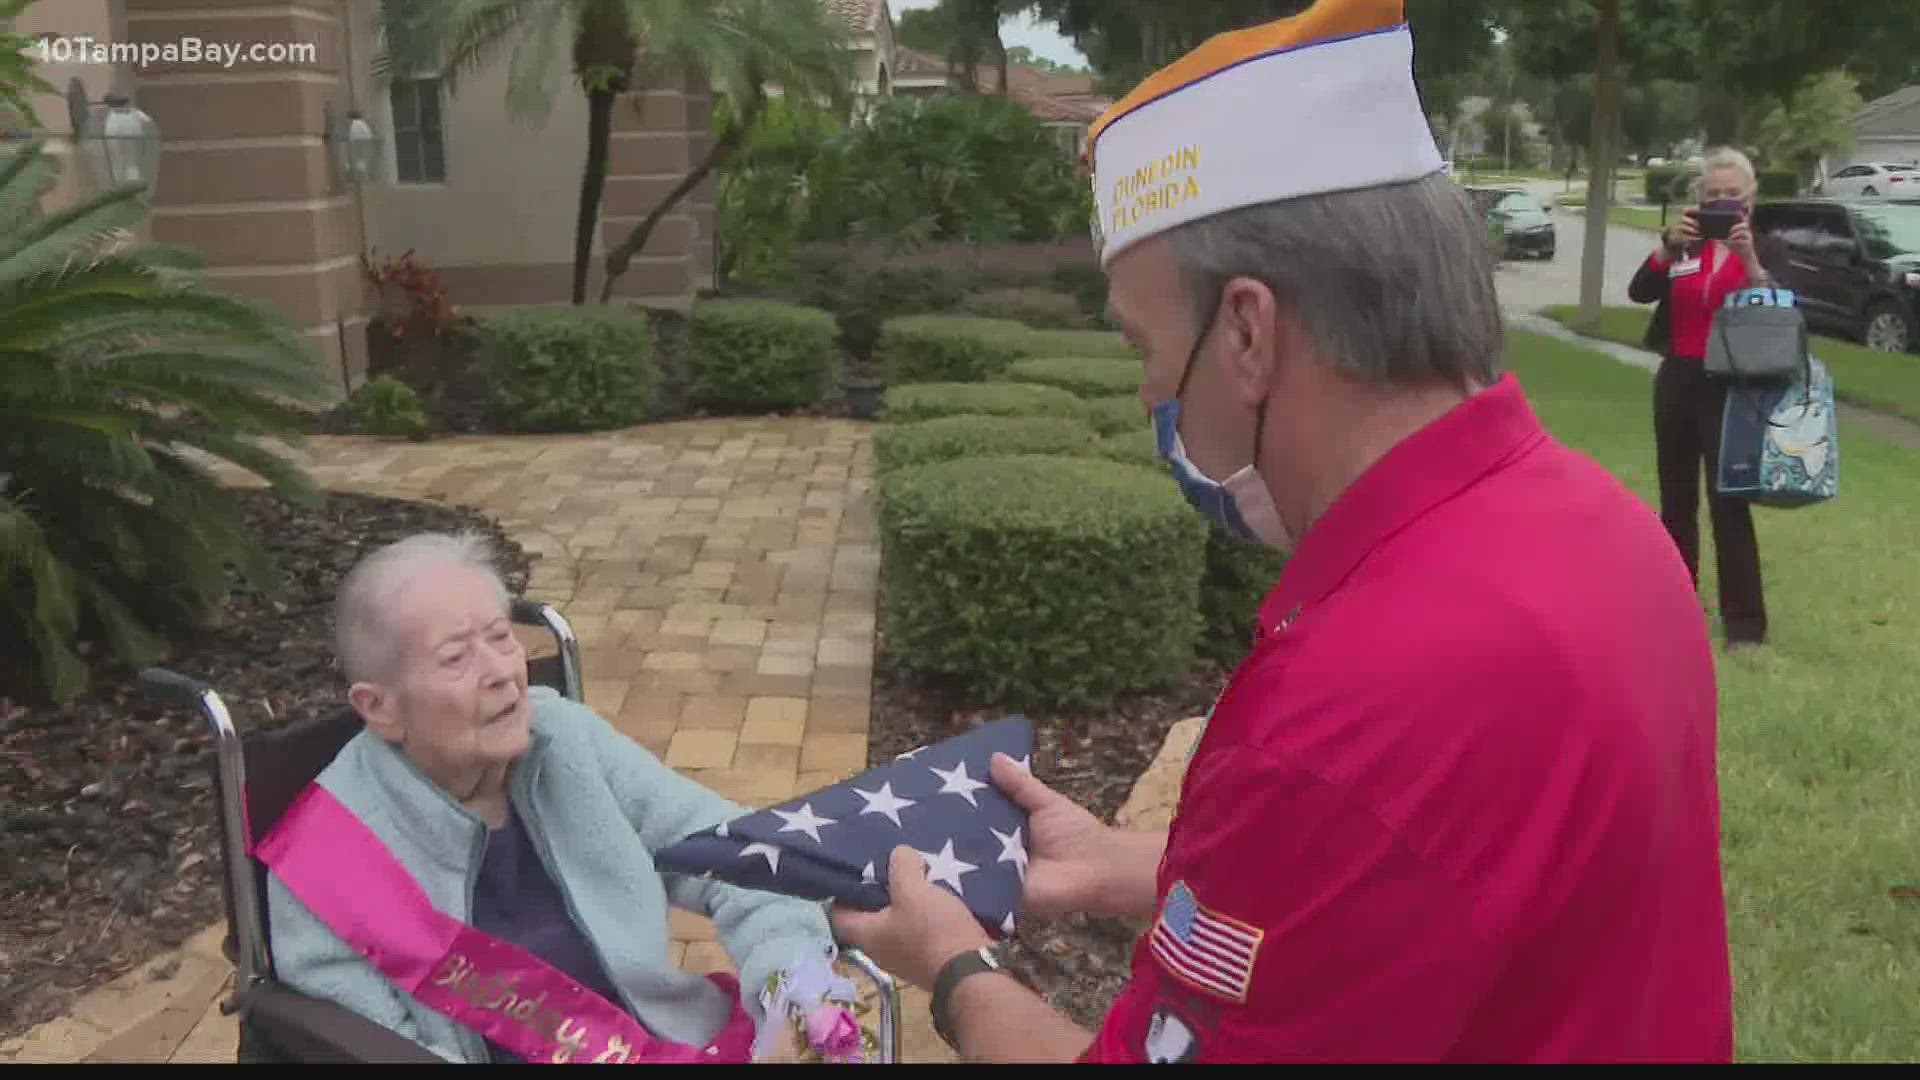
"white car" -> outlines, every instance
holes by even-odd
[[[1817,190],[1818,194],[1838,198],[1863,197],[1887,197],[1911,194],[1920,196],[1920,165],[1909,163],[1858,163],[1842,169],[1832,175]]]

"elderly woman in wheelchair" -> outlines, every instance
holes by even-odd
[[[455,1062],[584,1061],[750,1061],[790,1054],[794,1025],[847,1038],[845,995],[817,989],[850,986],[833,973],[833,935],[820,905],[656,871],[649,852],[748,811],[673,771],[588,708],[529,681],[527,656],[508,622],[509,598],[480,540],[423,534],[374,552],[349,574],[337,602],[337,647],[353,708],[365,724],[255,848],[267,866],[272,961],[278,981],[311,996],[331,1000]],[[683,973],[671,962],[668,907],[709,915],[741,978]],[[770,981],[817,988],[793,1009],[760,991]]]

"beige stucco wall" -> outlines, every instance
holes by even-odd
[[[61,178],[45,202],[49,209],[67,205],[86,190],[85,180],[72,156],[72,129],[65,95],[71,80],[79,77],[90,101],[99,101],[110,93],[128,91],[130,79],[124,65],[94,64],[77,61],[39,64],[34,52],[36,73],[55,87],[55,93],[34,95],[32,103],[47,150],[63,159]],[[124,38],[125,17],[123,0],[38,0],[17,19],[16,31],[29,34],[53,33],[71,41],[84,37],[99,41],[112,41]]]
[[[551,263],[571,260],[580,175],[586,143],[585,99],[572,83],[563,47],[558,60],[552,109],[542,123],[522,125],[508,119],[505,108],[507,80],[505,59],[465,78],[441,101],[447,182],[427,185],[397,183],[391,136],[394,127],[390,94],[371,75],[375,51],[371,13],[375,0],[356,0],[352,14],[357,104],[384,138],[380,182],[363,188],[369,245],[381,256],[414,249],[419,257],[433,265],[515,262]]]

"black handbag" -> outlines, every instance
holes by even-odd
[[[1791,381],[1804,377],[1809,367],[1809,331],[1792,290],[1761,287],[1737,290],[1729,294],[1722,308],[1715,313],[1704,362],[1707,374],[1734,381]]]

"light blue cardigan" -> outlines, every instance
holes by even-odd
[[[724,1025],[732,1004],[706,977],[677,970],[670,957],[669,904],[708,916],[741,977],[743,1004],[758,1025],[765,1021],[758,995],[770,974],[802,959],[823,957],[833,940],[823,909],[815,904],[656,870],[650,852],[748,811],[672,770],[589,709],[542,687],[534,687],[530,749],[509,775],[510,796],[532,837],[558,872],[554,876],[629,1011],[660,1037],[702,1046]],[[322,772],[317,780],[373,831],[418,881],[437,909],[466,923],[488,826],[426,778],[397,748],[362,730]],[[292,989],[340,1004],[455,1062],[485,1063],[489,1056],[483,1038],[397,989],[315,917],[275,876],[269,875],[268,910],[276,978]]]

